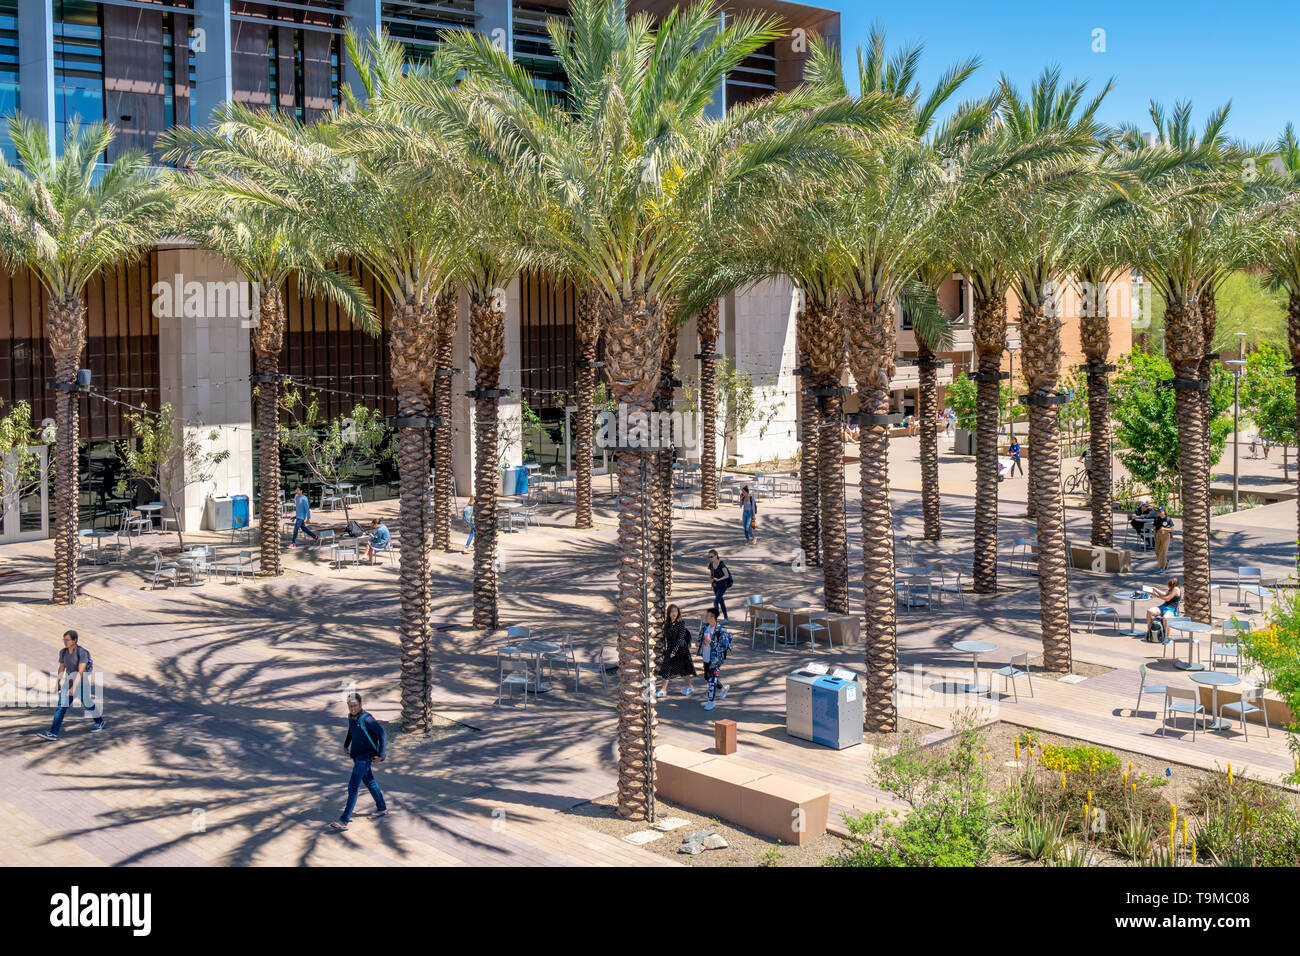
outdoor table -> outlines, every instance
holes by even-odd
[[[1188,646],[1188,661],[1175,661],[1176,666],[1180,669],[1194,671],[1204,671],[1204,665],[1193,660],[1194,648],[1197,642],[1195,634],[1210,633],[1214,630],[1212,625],[1199,622],[1184,617],[1176,617],[1168,620],[1167,625],[1171,629],[1175,629],[1185,632],[1189,635]]]
[[[498,512],[507,512],[506,528],[500,530],[511,532],[515,531],[512,520],[509,520],[509,513],[517,512],[523,509],[524,505],[519,502],[498,502],[497,506]]]
[[[332,562],[341,568],[345,558],[351,558],[354,564],[359,565],[360,543],[362,539],[353,537],[344,536],[336,539],[332,546],[333,553]]]
[[[808,602],[786,601],[768,602],[774,608],[787,612],[789,620],[785,641],[785,643],[792,643],[794,634],[794,618],[795,612],[807,609],[811,606]]]
[[[897,574],[909,578],[922,578],[928,587],[930,584],[930,577],[932,573],[930,568],[916,566],[897,569]],[[917,607],[921,606],[921,602],[912,600],[910,596],[907,596],[905,602],[908,607]]]
[[[1120,632],[1129,636],[1138,637],[1145,636],[1145,631],[1136,629],[1135,614],[1136,602],[1148,598],[1148,592],[1140,590],[1115,592],[1112,596],[1114,600],[1130,601],[1130,630]]]
[[[134,510],[149,519],[151,530],[153,529],[155,517],[160,515],[164,505],[160,502],[154,502],[137,506]]]
[[[94,561],[96,565],[104,563],[102,548],[102,540],[107,537],[112,537],[116,535],[116,531],[92,530],[83,530],[78,532],[79,536],[83,537],[87,537],[95,539],[96,551]]]
[[[961,641],[953,644],[954,649],[972,654],[973,662],[973,682],[963,687],[968,693],[979,694],[988,693],[990,689],[988,685],[982,685],[979,681],[979,655],[997,650],[997,645],[991,642],[971,640],[973,641]]]
[[[524,653],[531,655],[536,662],[536,676],[534,680],[534,693],[549,692],[552,688],[552,683],[541,681],[541,663],[542,655],[559,650],[561,645],[555,643],[536,639],[522,641],[514,646]]]
[[[206,547],[198,547],[182,553],[177,558],[177,563],[185,566],[189,579],[186,583],[192,585],[198,583],[196,568],[197,563],[207,558],[209,553]]]
[[[1219,671],[1202,671],[1190,675],[1190,679],[1196,683],[1211,686],[1212,690],[1212,718],[1205,724],[1210,730],[1225,730],[1230,728],[1230,722],[1218,716],[1217,692],[1219,686],[1230,686],[1240,683],[1240,678],[1235,675]]]

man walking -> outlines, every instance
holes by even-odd
[[[1024,473],[1021,461],[1021,447],[1017,438],[1013,436],[1011,442],[1009,449],[1009,454],[1011,461],[1011,467],[1007,477],[1018,472],[1023,476]]]
[[[382,725],[374,718],[363,710],[361,696],[357,693],[350,693],[347,699],[349,718],[348,732],[344,742],[345,753],[351,757],[354,763],[348,786],[348,795],[345,808],[339,820],[330,823],[330,828],[341,831],[347,829],[354,810],[361,783],[366,786],[374,800],[377,808],[375,816],[384,816],[388,812],[385,800],[372,772],[372,761],[383,761],[386,744],[386,736]]]
[[[318,541],[318,535],[309,527],[310,517],[310,510],[309,501],[302,488],[298,486],[295,490],[295,522],[290,547],[295,549],[298,536],[300,530],[311,537],[313,541]]]
[[[98,732],[104,729],[105,722],[103,715],[102,700],[92,701],[90,687],[93,661],[89,651],[79,646],[78,633],[74,630],[67,630],[63,636],[64,647],[58,654],[58,671],[59,695],[55,715],[50,729],[37,734],[43,739],[53,741],[58,739],[61,727],[75,695],[79,683],[83,709],[92,712],[94,719],[91,732]]]

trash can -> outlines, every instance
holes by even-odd
[[[251,515],[250,499],[248,495],[232,495],[232,528],[237,529],[245,528],[250,525]]]
[[[232,529],[233,507],[232,499],[228,496],[208,496],[205,505],[203,525],[203,530],[228,530]]]
[[[863,703],[856,675],[841,673],[818,677],[813,683],[811,690],[812,731],[811,738],[813,742],[836,749],[842,749],[863,743]]]
[[[516,495],[517,469],[513,468],[506,468],[503,472],[502,496],[507,497]]]
[[[813,741],[813,691],[815,683],[823,675],[814,670],[802,668],[786,676],[786,691],[787,735]]]
[[[527,493],[529,484],[529,473],[526,465],[520,464],[516,469],[516,482],[515,495],[523,495]]]

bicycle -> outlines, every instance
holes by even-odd
[[[1090,477],[1086,469],[1079,469],[1069,476],[1065,481],[1063,491],[1068,494],[1076,494],[1086,496],[1090,494],[1091,487],[1090,482]]]

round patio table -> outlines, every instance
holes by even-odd
[[[155,518],[160,516],[164,506],[161,502],[154,502],[137,506],[134,510],[138,512],[143,516],[149,518],[151,530],[153,529]]]
[[[1219,716],[1218,711],[1217,693],[1220,686],[1230,686],[1240,683],[1240,678],[1235,675],[1219,671],[1202,671],[1190,675],[1190,679],[1199,684],[1212,686],[1212,716],[1205,726],[1212,730],[1225,730],[1230,728],[1230,722]]]
[[[544,683],[541,679],[541,658],[543,654],[559,650],[561,645],[546,641],[534,639],[520,642],[513,646],[533,657],[536,663],[536,675],[533,682],[534,693],[549,692],[552,688],[552,684],[548,681]]]
[[[1204,671],[1204,665],[1194,660],[1194,649],[1197,642],[1195,635],[1203,633],[1211,633],[1214,629],[1212,625],[1181,617],[1175,617],[1168,620],[1167,625],[1170,629],[1182,631],[1188,634],[1188,658],[1186,662],[1176,661],[1175,666],[1182,670],[1197,671]]]
[[[102,540],[108,537],[112,537],[116,535],[117,531],[93,530],[83,530],[77,533],[81,536],[95,539],[96,551],[94,562],[96,565],[104,563],[102,548]]]
[[[808,602],[788,601],[776,601],[769,602],[772,607],[784,611],[788,614],[789,624],[787,629],[784,643],[788,644],[793,642],[794,623],[794,616],[796,612],[813,607]]]
[[[988,685],[984,685],[979,682],[979,655],[996,650],[998,645],[990,642],[973,640],[956,642],[952,645],[954,649],[972,654],[973,662],[973,682],[963,687],[968,693],[981,694],[988,693],[990,689]]]
[[[1138,637],[1144,636],[1146,632],[1136,629],[1135,612],[1136,602],[1149,597],[1145,591],[1138,590],[1120,591],[1113,594],[1113,600],[1130,601],[1130,630],[1121,632],[1129,636]]]

